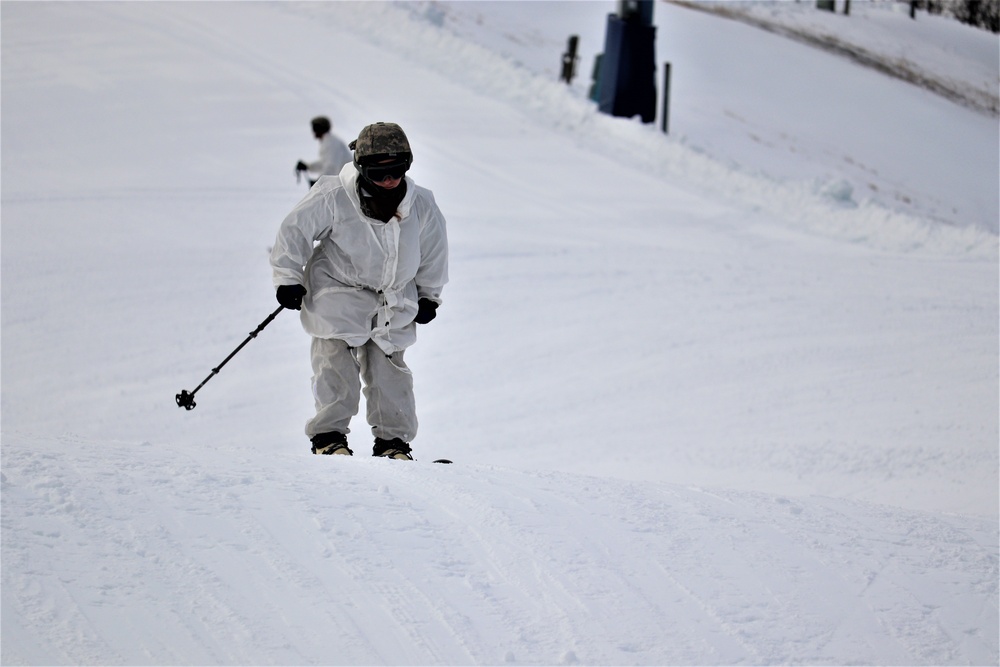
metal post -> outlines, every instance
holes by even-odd
[[[664,134],[668,134],[669,107],[670,95],[671,67],[671,63],[665,61],[664,71],[663,106],[662,129]]]

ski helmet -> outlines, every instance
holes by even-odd
[[[367,126],[362,130],[357,139],[351,142],[349,146],[354,152],[354,160],[357,165],[370,162],[372,158],[378,159],[404,157],[412,161],[412,152],[407,138],[401,127],[394,123],[379,122]]]
[[[319,116],[311,119],[311,124],[313,131],[316,136],[321,136],[331,131],[332,127],[331,121],[326,116]]]

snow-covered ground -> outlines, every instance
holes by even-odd
[[[2,10],[2,553],[0,661],[6,664],[998,664],[998,647],[998,119],[832,54],[744,24],[669,4],[656,4],[658,60],[672,62],[671,132],[599,114],[587,99],[588,75],[613,2],[209,3],[4,3]],[[440,314],[411,352],[421,418],[415,463],[311,456],[301,428],[311,412],[307,340],[294,316],[283,313],[199,393],[195,411],[178,410],[173,395],[193,387],[275,307],[266,255],[280,220],[305,191],[291,173],[295,161],[316,154],[307,119],[326,112],[345,138],[376,119],[400,122],[415,146],[414,179],[433,190],[449,221],[453,273]],[[914,25],[890,4],[852,3],[852,18],[836,17],[840,39],[965,77],[963,85],[997,93],[997,36],[923,14]],[[581,35],[581,77],[570,87],[555,81],[567,35]],[[807,31],[817,18],[790,3],[781,19]],[[361,419],[350,434],[356,452],[368,447]]]
[[[995,116],[1000,112],[997,75],[997,37],[987,32],[972,33],[968,27],[948,17],[920,12],[911,18],[909,4],[895,0],[855,3],[852,10],[844,6],[846,0],[836,0],[836,12],[818,11],[813,3],[790,3],[786,0],[759,0],[711,2],[671,0],[687,7],[711,12],[755,25],[849,58],[882,72],[922,86],[956,102]]]

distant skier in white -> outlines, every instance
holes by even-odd
[[[296,164],[296,173],[300,175],[304,172],[309,172],[317,175],[317,179],[309,179],[310,188],[314,185],[319,176],[339,174],[344,165],[352,162],[352,156],[350,150],[343,140],[333,133],[331,120],[324,116],[319,116],[311,120],[311,125],[314,136],[319,142],[319,155],[317,160],[308,163],[301,160]]]
[[[313,390],[317,414],[305,426],[315,454],[353,454],[347,440],[351,418],[358,413],[363,378],[368,420],[375,439],[372,455],[412,460],[410,443],[417,433],[417,421],[411,373],[404,360],[404,351],[416,341],[416,326],[434,320],[448,276],[448,248],[445,220],[430,190],[417,186],[407,173],[413,158],[408,139],[398,124],[381,122],[366,126],[351,144],[354,159],[335,176],[323,176],[281,224],[270,258],[277,299],[283,307],[301,311],[301,323],[312,339]]]

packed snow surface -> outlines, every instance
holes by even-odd
[[[204,3],[2,3],[2,554],[0,662],[9,664],[998,664],[998,125],[996,115],[775,32],[672,4],[656,4],[658,62],[672,63],[670,129],[600,114],[588,99],[589,74],[614,2]],[[275,308],[267,255],[279,223],[305,191],[292,166],[316,155],[308,120],[326,113],[345,139],[377,119],[400,122],[415,148],[414,179],[433,191],[450,224],[451,278],[438,316],[410,352],[421,422],[413,463],[366,458],[370,438],[360,417],[350,433],[354,457],[312,457],[301,428],[312,412],[307,339],[293,313],[280,315],[198,393],[194,411],[179,410],[173,395],[193,388]],[[915,23],[891,3],[853,3],[851,17],[818,17],[798,2],[746,10],[773,22],[855,46],[996,99],[997,36],[921,13]],[[569,86],[557,81],[559,59],[569,34],[581,35],[580,76]]]

